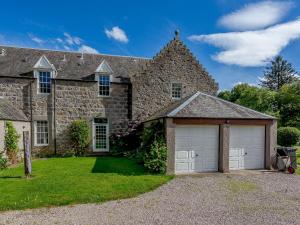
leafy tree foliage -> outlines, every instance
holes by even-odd
[[[277,138],[278,144],[282,146],[289,147],[291,147],[297,144],[299,140],[300,136],[300,132],[297,128],[293,127],[282,127],[278,129]]]
[[[300,130],[300,79],[299,81],[289,84],[284,85],[280,90],[278,95],[278,99],[280,107],[279,111],[280,115],[280,121],[282,126],[291,126],[296,127]]]
[[[231,91],[224,91],[219,93],[218,96],[219,97],[224,99],[244,106],[258,111],[274,115],[276,111],[276,92],[269,90],[265,88],[261,88],[249,85],[250,84],[243,83],[245,84],[239,84],[234,87]]]
[[[289,63],[284,59],[280,56],[277,56],[272,62],[271,60],[271,65],[266,67],[263,78],[261,81],[260,85],[263,87],[267,88],[274,91],[279,91],[281,87],[285,84],[291,83],[295,81],[297,79],[296,76],[296,72],[290,63]]]

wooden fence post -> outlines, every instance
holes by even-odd
[[[30,144],[29,131],[23,131],[23,137],[24,153],[24,162],[25,176],[28,177],[30,176],[32,172],[31,161],[31,148]]]

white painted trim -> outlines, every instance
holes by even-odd
[[[94,121],[93,119],[92,126],[92,140],[93,138],[92,142],[93,146],[92,145],[93,152],[109,152],[110,147],[109,144],[109,121],[108,119],[107,123],[94,123]],[[95,126],[97,125],[106,126],[106,142],[107,148],[105,149],[96,149],[95,142]]]
[[[110,66],[108,62],[104,59],[102,61],[95,71],[95,73],[97,73],[104,74],[102,73],[107,74],[105,73],[109,74],[112,74],[113,72],[113,71]],[[107,66],[109,71],[103,71],[105,72],[101,71],[100,71],[102,66],[105,65]]]
[[[174,100],[178,100],[182,99],[183,90],[183,86],[181,82],[177,82],[173,81],[175,82],[171,82],[171,88],[170,86],[171,91],[170,95],[171,93],[171,98]],[[181,94],[180,92],[180,97],[178,98],[173,97],[173,84],[180,84],[181,86],[181,91],[180,89]]]
[[[111,75],[107,74],[103,74],[99,73],[98,75],[97,73],[97,78],[98,92],[98,97],[106,98],[111,97]],[[100,76],[109,76],[109,95],[101,95],[99,94],[100,92]]]
[[[33,67],[33,69],[44,69],[51,70],[55,70],[55,68],[53,64],[51,64],[47,57],[44,55],[43,54],[35,64]],[[48,65],[47,66],[49,67],[41,67],[40,64],[42,60],[45,60]]]
[[[39,147],[48,146],[49,144],[49,122],[46,120],[38,120],[34,121],[34,146]],[[48,143],[46,144],[38,144],[37,141],[37,122],[40,121],[45,121],[47,122],[48,130]]]
[[[169,113],[167,116],[167,117],[171,117],[174,116],[181,110],[185,107],[197,97],[200,95],[200,92],[196,92],[195,94],[190,97],[190,98],[185,101],[180,105]]]
[[[41,96],[47,96],[51,94],[51,88],[52,84],[51,83],[52,83],[51,79],[53,78],[53,72],[55,72],[50,70],[44,69],[37,69],[39,70],[34,70],[34,76],[37,80],[37,94]],[[44,93],[40,92],[39,81],[39,73],[41,72],[50,72],[50,79],[51,77],[50,82],[50,93]]]

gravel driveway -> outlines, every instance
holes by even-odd
[[[189,224],[218,224],[216,225],[227,224],[300,224],[300,176],[269,172],[243,172],[232,174],[205,174],[199,175],[178,177],[152,192],[141,195],[135,198],[109,202],[102,204],[90,204],[38,209],[22,211],[13,211],[0,213],[0,224],[10,225],[11,224],[41,224],[45,225],[50,224],[78,224],[82,225],[93,224],[157,224],[180,224],[184,225]]]

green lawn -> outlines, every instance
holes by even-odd
[[[298,165],[296,173],[300,175],[300,146],[296,146],[297,148],[297,163]]]
[[[172,176],[147,174],[142,166],[137,164],[133,161],[125,158],[103,157],[96,158],[94,157],[81,157],[79,158],[58,158],[42,159],[33,161],[33,177],[29,179],[23,178],[23,165],[13,168],[0,171],[0,210],[23,209],[59,205],[64,205],[77,203],[100,202],[116,199],[129,198],[154,189],[172,179]]]

